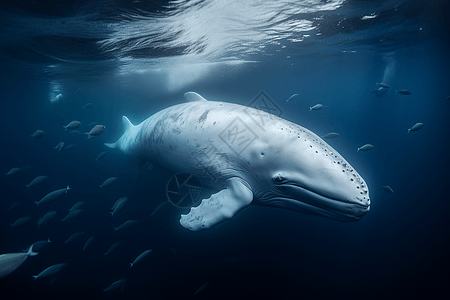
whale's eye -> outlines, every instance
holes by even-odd
[[[279,174],[273,177],[273,181],[276,183],[280,183],[284,181],[285,179],[283,175]]]

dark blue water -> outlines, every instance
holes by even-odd
[[[408,299],[413,296],[430,299],[443,299],[449,296],[449,203],[450,63],[450,4],[445,1],[294,1],[281,4],[264,1],[173,1],[16,1],[0,6],[1,124],[0,171],[6,173],[15,166],[23,170],[17,175],[2,175],[0,210],[0,253],[20,252],[36,241],[50,238],[52,242],[8,276],[0,279],[0,299],[111,299],[234,299],[238,297],[265,299]],[[248,105],[263,90],[282,108],[282,117],[307,128],[321,136],[329,132],[338,132],[340,137],[326,141],[341,154],[368,183],[372,210],[358,222],[346,223],[286,210],[250,205],[230,220],[205,231],[191,232],[180,226],[179,216],[187,211],[170,205],[154,216],[149,217],[157,205],[167,200],[166,187],[173,174],[159,167],[150,170],[143,166],[137,183],[135,166],[121,151],[106,148],[103,143],[116,141],[122,133],[121,116],[126,115],[135,125],[163,108],[184,102],[183,93],[194,90],[206,98]],[[81,121],[80,133],[89,132],[91,122],[107,126],[102,135],[91,139],[64,131],[63,126],[73,120]],[[50,192],[68,186],[72,189],[57,201],[36,207],[34,203]],[[32,276],[56,263],[67,263],[66,267],[54,275],[34,280]],[[62,222],[69,208],[78,201],[84,201],[83,212],[76,218]],[[125,210],[112,218],[109,213],[115,200],[126,196],[129,200]],[[391,87],[387,93],[378,97],[370,91],[378,88],[375,82],[387,82]],[[52,209],[58,213],[44,226],[37,228],[37,220]],[[116,233],[113,228],[130,219],[139,221],[135,227]],[[49,176],[45,182],[28,190],[25,185],[38,175]],[[129,264],[146,249],[153,249],[148,257],[130,269]],[[120,178],[111,186],[100,190],[99,184],[112,175]],[[9,225],[24,215],[32,218],[27,224],[13,228]],[[103,292],[110,284],[122,278],[127,280],[121,288]],[[83,230],[85,234],[67,245],[63,242],[72,234]],[[61,141],[75,149],[59,151],[53,148]],[[123,243],[108,256],[103,255],[114,242]],[[417,121],[425,124],[421,130],[406,133]],[[42,139],[30,138],[38,128],[46,132]],[[365,152],[355,150],[368,142],[375,148]],[[318,102],[328,107],[318,111],[308,110]],[[109,151],[105,159],[94,161],[101,151]],[[386,184],[393,188],[393,195],[381,189]],[[412,95],[393,93],[400,89],[408,89]],[[93,242],[83,251],[84,243],[93,236]],[[210,283],[194,297],[196,290],[205,283]],[[290,102],[284,101],[295,93],[300,95]],[[58,93],[64,96],[55,102]]]

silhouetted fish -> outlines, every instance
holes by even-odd
[[[48,176],[38,176],[32,180],[27,186],[26,184],[27,188],[28,190],[30,187],[38,185],[42,183],[47,179],[48,179]]]
[[[193,295],[194,295],[194,296],[198,294],[204,290],[206,289],[206,287],[211,283],[207,282],[203,284],[202,284]]]
[[[387,84],[382,82],[383,83],[376,83],[377,85],[383,88],[389,89],[391,87]]]
[[[121,244],[123,243],[121,242],[117,242],[115,243],[110,247],[106,253],[104,253],[104,255],[108,255],[109,254],[113,251]]]
[[[89,131],[91,132],[89,132],[84,133],[88,135],[88,139],[93,136],[97,136],[103,133],[105,129],[105,126],[103,125],[96,125]]]
[[[53,275],[61,271],[67,264],[68,263],[59,263],[61,264],[56,264],[49,267],[44,270],[37,275],[33,276],[34,279],[40,278],[48,276]]]
[[[292,95],[285,101],[289,102],[289,101],[294,99],[300,95],[298,94],[294,94]]]
[[[405,95],[410,95],[412,94],[409,90],[405,89],[400,89],[402,90],[397,90],[394,92],[400,94]]]
[[[66,129],[64,130],[71,129],[75,129],[81,126],[81,122],[80,122],[76,120],[72,121],[65,126],[62,126]]]
[[[65,221],[66,221],[74,218],[80,214],[83,210],[84,209],[73,209],[75,210],[71,210],[63,219],[60,220]]]
[[[130,220],[126,221],[116,228],[114,228],[114,231],[123,230],[128,229],[134,226],[138,221],[136,220]]]
[[[85,202],[81,201],[76,203],[68,210],[71,211],[77,209],[79,209],[84,203]]]
[[[118,178],[116,177],[109,177],[111,178],[107,178],[100,186],[101,188],[106,187],[111,185],[116,181],[117,181]]]
[[[113,290],[118,288],[123,285],[126,281],[126,279],[121,279],[117,281],[111,284],[111,285],[104,289],[104,292]]]
[[[107,152],[101,152],[97,157],[95,160],[98,161],[105,157],[107,154]]]
[[[389,193],[394,193],[393,189],[389,186],[382,186],[383,190],[384,190]]]
[[[169,204],[169,201],[165,201],[159,204],[158,205],[153,211],[150,216],[152,217],[156,214],[163,210],[166,205]]]
[[[311,107],[310,106],[310,111],[315,110],[319,110],[325,107],[321,104],[317,104],[315,105]]]
[[[117,204],[114,209],[111,213],[111,216],[113,216],[118,213],[122,211],[125,207],[127,203],[128,199],[127,197],[123,197]]]
[[[361,151],[359,150],[364,151],[368,151],[373,149],[375,147],[371,144],[366,144],[362,146],[358,148],[357,147],[357,152]]]
[[[10,223],[11,228],[18,227],[16,226],[21,226],[25,224],[32,219],[30,218],[32,217],[22,217],[20,218],[19,218],[14,222],[11,224]]]
[[[135,264],[141,261],[145,258],[150,254],[152,250],[150,249],[148,250],[147,250],[143,252],[131,263],[130,264],[130,268]]]
[[[43,217],[38,219],[37,226],[39,227],[46,224],[47,222],[55,216],[56,212],[57,211],[48,211]]]
[[[93,236],[89,238],[85,244],[83,248],[83,253],[87,247],[91,244],[94,238]]]
[[[42,198],[39,202],[35,202],[37,205],[45,203],[49,203],[57,200],[70,190],[69,184],[66,188],[56,190],[52,192],[51,192]]]
[[[50,243],[51,243],[50,237],[48,240],[46,240],[38,241],[32,244],[26,251],[29,251],[30,247],[33,247],[33,250],[37,252],[41,251],[44,247]]]
[[[73,234],[65,241],[65,245],[66,244],[73,241],[74,240],[78,237],[84,234],[84,232],[78,232]]]
[[[422,128],[425,125],[422,123],[418,123],[414,124],[410,129],[409,128],[407,133],[409,133],[411,131],[416,131]]]
[[[36,130],[34,134],[33,132],[32,138],[34,138],[38,139],[43,137],[44,135],[44,131],[40,130]]]
[[[10,169],[11,170],[7,172],[6,175],[16,175],[21,172],[21,169],[16,167],[14,167]]]
[[[321,137],[327,139],[332,139],[338,137],[339,135],[339,134],[334,132],[330,132],[325,135]]]

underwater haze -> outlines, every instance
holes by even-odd
[[[450,1],[381,1],[331,0],[279,1],[197,0],[187,1],[105,0],[43,1],[23,0],[0,4],[0,121],[1,127],[0,166],[0,299],[230,299],[410,299],[414,297],[446,300],[450,295],[450,200],[450,155]],[[179,217],[203,199],[194,193],[207,188],[197,181],[192,183],[197,189],[182,190],[177,176],[160,161],[135,163],[134,156],[104,145],[115,142],[124,134],[123,115],[136,125],[163,109],[186,102],[185,92],[195,92],[206,99],[265,109],[258,100],[277,108],[276,115],[310,130],[337,151],[362,176],[370,192],[370,209],[358,222],[344,222],[290,210],[260,205],[248,205],[231,218],[206,230],[192,231],[181,226]],[[32,244],[37,255],[19,255],[13,262],[1,254],[25,253]],[[272,146],[287,148],[276,135]],[[328,190],[340,190],[343,186],[330,186]],[[5,273],[15,263],[16,270]]]

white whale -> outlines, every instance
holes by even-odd
[[[344,158],[318,136],[307,129],[261,110],[236,104],[206,100],[194,92],[189,92],[184,95],[188,102],[167,108],[154,114],[140,124],[135,126],[123,115],[122,120],[126,130],[117,142],[105,145],[115,148],[132,157],[140,164],[150,162],[174,173],[186,172],[192,174],[198,178],[202,186],[212,192],[209,197],[204,197],[200,205],[191,208],[189,213],[181,216],[180,222],[182,226],[193,231],[205,229],[231,218],[239,211],[250,204],[278,207],[326,217],[341,221],[357,221],[370,210],[370,203],[368,187],[363,179]]]

